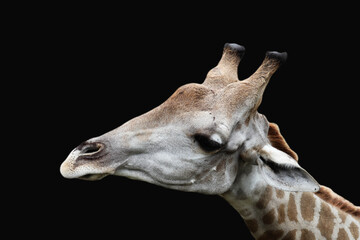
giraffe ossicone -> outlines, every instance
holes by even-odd
[[[144,181],[171,189],[221,195],[241,214],[255,239],[331,239],[345,237],[342,239],[359,239],[360,218],[360,209],[350,203],[337,206],[329,201],[334,196],[331,191],[324,191],[312,176],[298,164],[296,153],[290,149],[276,124],[268,122],[265,116],[257,112],[269,80],[282,63],[286,61],[287,53],[267,52],[261,65],[251,76],[244,80],[238,80],[238,66],[245,52],[245,47],[233,43],[224,45],[223,54],[217,66],[210,70],[202,84],[193,83],[182,86],[162,104],[147,113],[130,120],[114,130],[84,142],[74,149],[60,167],[61,174],[67,178],[78,178],[88,180],[98,180],[108,175],[116,175]],[[333,224],[324,223],[324,215],[332,218]],[[313,193],[318,191],[324,194],[317,195]],[[304,201],[313,203],[307,205]]]

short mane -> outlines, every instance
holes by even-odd
[[[320,190],[317,192],[315,194],[322,199],[328,203],[337,207],[343,211],[352,215],[356,217],[356,218],[360,218],[360,207],[356,206],[347,200],[340,196],[334,192],[329,188],[325,186],[320,186]]]
[[[280,130],[277,124],[273,123],[269,123],[268,136],[269,141],[270,141],[272,146],[286,153],[293,158],[298,161],[298,156],[289,146],[282,135],[281,136]]]

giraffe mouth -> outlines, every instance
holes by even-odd
[[[110,174],[105,173],[103,174],[87,174],[83,176],[82,176],[78,178],[82,180],[93,181],[100,180],[109,175]]]

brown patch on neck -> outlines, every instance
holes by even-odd
[[[305,219],[303,220],[309,221],[309,222],[313,220],[315,211],[315,198],[313,194],[309,192],[304,192],[301,197],[300,206],[302,217]]]
[[[260,209],[264,209],[268,204],[272,197],[272,188],[273,187],[267,186],[263,193],[261,194],[260,198],[256,204],[256,207]]]
[[[249,220],[244,220],[246,225],[247,225],[248,229],[253,233],[256,233],[258,229],[258,225],[257,220],[253,219],[247,219]]]
[[[295,198],[293,193],[292,192],[289,196],[288,207],[287,215],[288,215],[290,221],[293,221],[298,222],[297,217],[298,212],[297,211],[296,207]]]
[[[279,199],[282,199],[284,196],[285,195],[283,190],[275,189],[276,193],[276,197]]]
[[[356,224],[352,222],[353,223],[351,223],[349,228],[352,235],[353,235],[354,239],[358,239],[359,235],[359,229]]]
[[[335,217],[331,211],[329,205],[323,202],[321,204],[320,216],[319,221],[317,226],[319,229],[322,235],[327,239],[331,239],[331,237],[335,223],[334,224],[334,219]]]
[[[345,223],[346,219],[348,215],[347,213],[340,211],[338,211],[340,219],[342,220],[342,223]]]
[[[268,230],[264,232],[258,239],[259,240],[273,240],[280,239],[284,233],[284,231],[282,230]]]
[[[296,240],[296,232],[297,230],[295,229],[291,231],[286,234],[282,240]]]
[[[301,232],[301,239],[299,240],[316,240],[316,238],[313,232],[310,231],[306,229],[302,229]]]
[[[271,143],[272,146],[286,153],[293,158],[298,161],[298,156],[289,146],[282,135],[281,136],[280,130],[277,124],[273,123],[269,123],[268,138]]]
[[[320,186],[320,190],[318,192],[314,193],[323,200],[328,203],[334,206],[335,206],[344,212],[345,212],[352,215],[357,218],[360,218],[360,207],[356,206],[347,200],[340,196],[334,192],[329,188],[324,186]]]
[[[281,204],[278,208],[278,222],[279,224],[285,222],[285,204]]]
[[[337,239],[347,240],[351,240],[350,239],[348,236],[348,235],[344,229],[345,228],[340,228],[338,234]]]
[[[272,209],[262,217],[262,220],[264,224],[272,224],[274,222],[275,218],[275,209]]]

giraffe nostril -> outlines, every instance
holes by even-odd
[[[82,144],[78,147],[80,151],[80,155],[83,156],[91,156],[96,154],[100,152],[104,149],[104,145],[101,143],[96,142],[94,143],[84,143]]]
[[[91,154],[95,153],[100,150],[101,147],[97,145],[93,146],[95,145],[93,145],[85,147],[82,151],[83,154]]]

